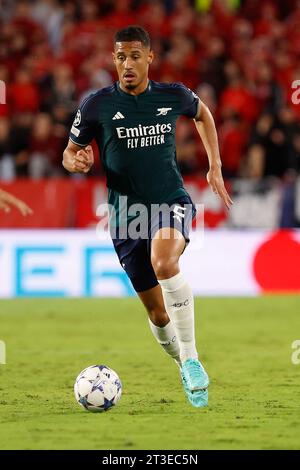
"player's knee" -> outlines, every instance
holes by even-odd
[[[166,258],[162,257],[157,257],[153,256],[151,260],[153,268],[158,279],[169,279],[169,278],[174,276],[178,271],[178,261],[177,257],[170,257]]]

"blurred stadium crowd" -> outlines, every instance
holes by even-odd
[[[111,56],[113,35],[116,30],[129,24],[140,24],[149,31],[156,57],[150,71],[150,78],[160,81],[181,81],[197,92],[213,113],[217,126],[225,177],[258,181],[267,176],[275,176],[287,181],[293,181],[300,172],[300,105],[292,101],[292,82],[300,78],[300,0],[150,0],[87,0],[83,2],[74,0],[2,0],[0,12],[0,79],[6,84],[7,96],[6,105],[0,105],[0,179],[7,180],[20,176],[38,178],[65,174],[61,164],[62,152],[67,142],[69,129],[78,105],[86,95],[113,82],[117,78]],[[184,175],[205,175],[207,168],[207,158],[193,127],[187,120],[181,119],[178,126],[177,147],[179,164]],[[91,175],[101,173],[101,163],[97,164]]]

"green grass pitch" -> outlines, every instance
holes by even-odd
[[[255,298],[196,298],[196,329],[198,350],[211,378],[208,409],[194,409],[187,401],[181,386],[177,366],[162,350],[151,335],[143,308],[137,299],[25,299],[0,301],[0,339],[6,343],[7,364],[0,364],[0,449],[241,449],[300,449],[300,365],[293,365],[291,361],[293,340],[300,339],[300,296],[267,296]],[[106,413],[97,414],[86,412],[76,403],[73,393],[74,379],[81,370],[95,363],[104,363],[117,371],[123,383],[123,395],[117,406]]]

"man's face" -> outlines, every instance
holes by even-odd
[[[153,54],[149,47],[145,47],[140,41],[124,42],[117,42],[115,45],[115,50],[113,54],[113,58],[122,88],[129,90],[134,90],[140,85],[144,85],[144,81],[146,83],[148,76],[148,68],[153,59]]]

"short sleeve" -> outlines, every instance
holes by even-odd
[[[189,118],[195,118],[198,112],[199,98],[194,92],[182,84],[181,84],[179,88],[180,92],[180,114],[185,116]]]
[[[86,146],[91,142],[95,135],[95,127],[92,116],[92,94],[82,102],[82,103],[77,112],[70,131],[69,137],[71,141],[77,145],[82,146]]]

